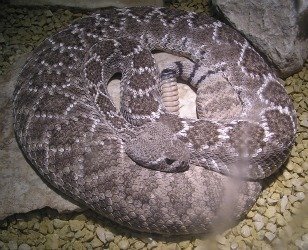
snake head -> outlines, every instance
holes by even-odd
[[[130,158],[139,165],[151,169],[159,171],[168,172],[181,172],[186,171],[189,167],[189,151],[185,144],[174,135],[167,125],[165,125],[159,122],[152,123],[148,123],[142,126],[135,137],[126,143],[125,151]]]

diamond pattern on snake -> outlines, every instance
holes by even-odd
[[[275,72],[240,33],[225,24],[206,15],[163,8],[136,7],[132,8],[108,8],[76,21],[64,29],[44,40],[32,53],[19,76],[14,95],[14,113],[16,138],[24,154],[41,175],[57,189],[89,208],[117,223],[138,231],[165,234],[191,234],[208,232],[221,222],[238,220],[247,213],[260,193],[263,179],[271,175],[279,169],[287,158],[294,141],[296,129],[296,117],[292,103]],[[188,84],[197,94],[197,119],[182,118],[171,110],[162,97],[173,79]],[[160,71],[151,55],[155,49],[183,56],[188,60],[172,62]],[[108,81],[117,73],[121,74],[121,103],[118,111],[107,89]]]

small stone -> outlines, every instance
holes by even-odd
[[[273,233],[275,233],[277,229],[277,226],[276,225],[272,223],[268,223],[266,226],[266,229],[272,232]]]
[[[286,86],[285,88],[287,93],[289,94],[293,92],[294,90],[293,91],[293,86]]]
[[[303,184],[302,186],[295,186],[294,191],[299,192],[305,192],[305,188]]]
[[[288,201],[288,197],[285,195],[284,195],[281,200],[280,203],[280,211],[283,213],[286,209],[286,208]]]
[[[125,250],[129,248],[130,245],[128,240],[125,238],[123,238],[123,239],[119,241],[117,245],[118,245],[121,250]]]
[[[69,225],[64,225],[59,231],[60,238],[63,238],[64,239],[70,231]]]
[[[39,230],[42,234],[46,235],[47,234],[52,234],[54,232],[53,223],[51,220],[47,219],[43,220],[40,224],[40,226]]]
[[[253,218],[254,221],[259,221],[263,222],[264,220],[263,216],[258,213],[257,212]]]
[[[56,229],[60,229],[61,228],[65,225],[67,224],[67,222],[59,219],[54,219],[53,222],[53,224]]]
[[[279,200],[280,198],[280,194],[276,193],[272,193],[274,194],[270,197],[275,200]]]
[[[154,240],[151,241],[151,242],[147,244],[147,248],[150,249],[151,249],[157,246],[159,244]]]
[[[169,244],[165,247],[162,249],[169,250],[180,250],[180,248],[178,244],[176,243],[171,243]]]
[[[282,226],[286,225],[286,221],[285,220],[281,214],[277,214],[276,216],[277,220],[277,224],[280,226]]]
[[[69,220],[69,224],[70,228],[73,232],[77,232],[77,231],[82,229],[84,227],[85,223],[84,221],[74,220]]]
[[[278,201],[278,199],[276,200],[277,199],[267,198],[267,201],[269,205],[273,205],[277,203]]]
[[[305,199],[305,195],[304,192],[297,192],[295,196],[296,196],[299,201],[303,201]]]
[[[28,225],[27,222],[23,221],[20,221],[17,225],[17,226],[19,230],[23,230],[27,228]]]
[[[247,215],[247,218],[253,218],[255,214],[254,212],[250,210]]]
[[[251,234],[251,230],[249,226],[245,225],[241,228],[241,235],[245,238],[250,236]]]
[[[46,240],[45,245],[44,245],[46,249],[58,249],[59,247],[59,235],[57,234],[50,234],[46,235]]]
[[[305,120],[300,121],[300,125],[304,127],[308,128],[308,120],[305,119]]]
[[[303,161],[303,159],[299,157],[293,157],[292,160],[292,162],[294,162],[298,164],[301,164]]]
[[[282,181],[283,185],[287,188],[287,190],[292,187],[292,184],[290,180],[285,180],[287,181]]]
[[[297,238],[294,242],[295,246],[297,246],[299,250],[300,249],[304,249],[303,246],[304,246],[304,242],[302,240],[298,239]]]
[[[75,220],[83,221],[87,221],[87,217],[83,214],[79,214],[75,216],[74,219]]]
[[[94,237],[95,236],[91,230],[90,232],[87,228],[83,228],[82,231],[84,231],[84,237],[82,238],[82,242],[87,242],[91,241]]]
[[[284,178],[287,180],[291,179],[292,177],[292,175],[287,171],[286,170],[283,174]]]
[[[97,236],[100,240],[101,241],[104,243],[108,242],[107,241],[106,239],[105,230],[103,228],[99,227],[96,229],[96,234]]]
[[[266,204],[266,200],[264,198],[260,198],[257,200],[257,204],[260,206],[264,206]]]
[[[273,206],[269,206],[266,210],[264,215],[268,218],[270,218],[274,216],[276,212],[276,208]]]
[[[86,226],[85,224],[86,228],[90,230],[90,231],[94,231],[95,227],[93,224],[86,224]]]
[[[52,11],[48,10],[47,9],[44,13],[45,16],[48,17],[52,17],[53,15]]]
[[[95,237],[90,243],[93,248],[101,247],[103,244],[103,242],[99,240],[99,239]]]
[[[31,250],[31,248],[28,244],[24,243],[20,245],[19,244],[18,250]]]
[[[304,158],[305,159],[306,158],[307,160],[308,156],[308,148],[305,149],[300,152],[300,156]]]
[[[74,243],[73,241],[72,248],[75,250],[83,250],[84,248],[83,244],[79,241],[75,241]]]
[[[275,238],[275,234],[274,234],[270,232],[266,232],[264,236],[265,236],[266,239],[270,242]]]
[[[298,177],[299,176],[295,177],[291,180],[292,185],[296,187],[300,186],[306,181],[302,178],[298,178]]]
[[[224,245],[227,243],[227,239],[224,237],[220,235],[217,235],[216,237],[216,241],[221,244]]]
[[[237,242],[232,242],[230,246],[230,249],[233,250],[237,250],[239,246]]]
[[[264,226],[264,222],[259,221],[255,221],[254,223],[256,231],[260,231]]]
[[[294,164],[293,172],[294,170],[294,172],[299,174],[303,172],[303,170],[301,166],[296,163],[292,163]],[[308,125],[308,120],[307,122],[307,127]]]
[[[294,163],[290,161],[289,162],[286,167],[289,171],[293,172],[294,166],[295,163]],[[297,155],[298,155],[298,154],[297,153]]]
[[[73,14],[73,13],[68,10],[65,10],[64,13],[64,15],[68,17],[69,18],[71,18]]]
[[[114,234],[113,233],[109,231],[105,231],[105,235],[107,242],[112,242],[110,241],[114,240]]]
[[[143,248],[144,246],[145,248],[145,243],[141,241],[138,241],[134,243],[134,248],[138,250]]]
[[[27,222],[27,227],[28,229],[32,229],[34,226],[36,222],[37,224],[38,220],[37,218],[34,218],[30,220]]]
[[[286,221],[286,222],[290,222],[292,219],[292,217],[290,211],[287,210],[283,212],[283,216]]]
[[[293,205],[294,207],[295,208],[299,208],[297,209],[301,208],[301,202],[297,201],[296,202],[295,201]]]
[[[45,223],[40,223],[39,226],[39,232],[44,235],[45,235],[49,232],[48,231],[47,227]]]
[[[113,242],[112,241],[109,245],[109,250],[120,250],[119,246],[117,245]]]
[[[74,237],[77,239],[81,238],[85,236],[85,232],[84,229],[82,230],[80,230],[75,233]]]
[[[122,237],[121,235],[116,235],[114,238],[113,242],[116,244],[119,242],[121,242],[119,241],[123,238]]]
[[[190,241],[188,240],[184,241],[181,241],[179,244],[180,247],[182,248],[186,248],[190,246]]]
[[[7,245],[10,250],[17,250],[18,248],[17,242],[15,241],[11,241],[13,240],[9,241]]]
[[[305,161],[302,165],[302,167],[304,171],[308,171],[308,161]]]
[[[290,202],[292,204],[298,200],[298,198],[297,197],[293,195],[289,195],[288,198],[288,199]]]
[[[247,247],[244,241],[242,240],[241,240],[237,242],[239,247],[237,248],[240,249],[247,249]]]

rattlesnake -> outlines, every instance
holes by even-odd
[[[251,208],[261,190],[261,180],[276,171],[286,159],[294,140],[296,128],[295,113],[291,102],[275,73],[242,35],[223,23],[205,15],[164,8],[137,7],[133,8],[108,8],[76,21],[44,41],[34,50],[19,76],[14,95],[14,112],[16,137],[25,155],[42,176],[58,189],[90,208],[114,221],[140,231],[167,234],[185,234],[206,232],[218,224],[222,216],[231,220],[240,218]],[[161,81],[168,81],[171,77],[187,83],[197,92],[198,119],[181,118],[167,111],[161,97]],[[151,53],[155,50],[161,50],[185,56],[188,60],[171,63],[159,73]],[[117,110],[107,90],[107,82],[117,73],[121,73],[121,109]]]

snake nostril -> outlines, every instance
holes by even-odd
[[[172,165],[176,160],[171,159],[167,158],[166,157],[165,161],[168,165]]]

